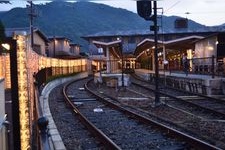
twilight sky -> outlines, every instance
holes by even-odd
[[[186,17],[195,21],[202,24],[210,26],[217,25],[219,25],[225,23],[225,0],[158,0],[157,4],[159,8],[163,8],[163,14],[167,16],[171,16],[174,15],[179,16]],[[136,13],[136,1],[132,0],[96,0],[93,2],[99,3],[103,3],[114,7],[123,8],[132,11]],[[27,3],[26,1],[22,0],[15,0],[10,2],[13,4],[0,4],[0,9],[1,11],[6,10],[8,10],[14,7],[25,7]],[[46,3],[46,1],[34,1],[34,3]],[[162,13],[162,10],[159,11]]]

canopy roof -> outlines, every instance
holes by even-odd
[[[107,42],[97,41],[93,41],[93,43],[97,48],[101,48],[103,49],[103,53],[106,53],[106,48],[108,48],[114,57],[118,57],[118,59],[121,55],[121,51],[122,47],[121,44],[121,40],[115,40],[117,41]]]
[[[189,36],[181,38],[168,41],[158,41],[158,46],[161,47],[164,45],[166,49],[180,50],[193,49],[196,41],[205,37],[199,36],[191,35],[193,36]],[[150,39],[148,38],[146,39],[145,39],[138,44],[134,53],[135,55],[136,56],[137,56],[145,50],[148,49],[152,48],[155,44],[154,39]]]

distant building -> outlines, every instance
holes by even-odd
[[[48,38],[50,42],[49,44],[48,51],[48,57],[59,57],[67,55],[70,55],[70,44],[69,46],[70,39],[67,38],[63,36],[52,36],[54,37],[50,37]]]
[[[127,31],[125,32],[102,32],[90,35],[84,36],[83,38],[89,42],[89,49],[90,59],[92,59],[93,60],[92,67],[97,69],[98,70],[102,69],[107,70],[112,72],[117,71],[117,70],[122,68],[123,64],[123,68],[127,68],[131,69],[135,68],[135,58],[134,53],[133,53],[136,48],[137,43],[144,39],[144,37],[139,34],[135,34],[136,31]],[[122,58],[124,63],[121,62]],[[99,50],[102,49],[103,51]]]
[[[70,39],[63,36],[53,36],[48,38],[50,42],[49,45],[47,55],[48,57],[63,58],[80,58],[81,56],[79,55],[80,51],[80,45],[78,44],[69,43],[72,41]]]
[[[80,51],[81,45],[73,43],[68,44],[70,45],[70,52],[73,54],[78,56],[79,54],[80,56]]]
[[[212,62],[218,67],[214,68],[216,72],[220,74],[223,73],[224,75],[225,65],[224,67],[225,61],[225,32],[218,32],[220,33],[213,34],[195,42],[194,58],[195,58],[193,66],[196,72],[204,71],[205,72],[210,72],[212,69]],[[197,59],[199,58],[206,58],[204,59]],[[214,60],[211,59],[213,59],[212,57],[214,56]]]
[[[147,56],[144,52],[148,50],[146,49],[150,49],[154,46],[154,35],[152,32],[148,31],[125,31],[121,32],[103,32],[90,35],[83,37],[85,39],[90,42],[89,43],[89,52],[91,56],[99,55],[98,54],[98,48],[102,46],[93,41],[103,42],[108,43],[113,42],[119,39],[123,40],[122,41],[122,49],[124,61],[125,68],[135,68],[139,67],[143,68],[149,68]],[[186,28],[183,32],[183,30],[179,30],[178,32],[172,32],[170,31],[162,33],[163,32],[159,32],[159,44],[163,44],[167,42],[168,54],[172,50],[177,53],[180,57],[183,51],[190,49],[192,49],[194,46],[193,42],[197,39],[202,38],[210,34],[214,33],[216,32],[199,32],[187,31]],[[121,53],[121,49],[120,51],[116,46],[110,48],[112,53],[113,53],[113,51],[117,52],[117,54]],[[152,66],[154,60],[153,55],[153,51],[151,50],[151,53],[148,54],[151,55],[151,63],[150,68],[154,70],[153,65]],[[162,56],[163,58],[163,51],[161,51]],[[146,63],[146,65],[143,64]]]
[[[213,55],[219,59],[225,58],[225,32],[218,32],[220,33],[213,34],[195,42],[195,57],[200,57],[198,58],[207,57],[211,57]]]
[[[49,41],[48,40],[47,36],[45,36],[45,34],[38,29],[36,28],[34,28],[33,32],[34,42],[33,49],[37,54],[41,55],[46,56],[46,51],[48,44]],[[31,35],[30,28],[28,27],[24,28],[7,28],[5,29],[6,37],[12,37],[14,36],[14,32],[20,32],[18,31],[24,32],[28,35],[27,38],[28,43],[31,45]]]
[[[94,61],[98,61],[96,58],[97,55],[101,55],[98,52],[98,48],[105,48],[104,44],[102,45],[97,43],[107,43],[114,42],[119,39],[121,39],[122,49],[120,49],[118,49],[118,46],[113,46],[109,47],[110,51],[114,57],[115,56],[120,54],[122,50],[123,53],[124,65],[125,68],[143,68],[147,69],[154,70],[154,44],[155,46],[154,37],[154,33],[149,30],[145,30],[137,31],[133,30],[133,31],[104,32],[100,32],[95,34],[89,35],[82,37],[89,42],[89,52],[91,57]],[[185,53],[188,55],[188,59],[192,59],[194,56],[194,52],[196,48],[196,44],[195,42],[199,40],[214,34],[220,33],[225,29],[215,28],[207,28],[207,27],[200,29],[194,30],[190,30],[186,24],[186,20],[181,20],[180,24],[178,19],[178,27],[173,30],[159,31],[158,34],[158,43],[159,69],[164,69],[164,62],[169,61],[169,68],[176,70],[182,69],[182,64],[181,62],[183,54]],[[106,53],[103,53],[102,56],[106,56]],[[221,43],[219,47],[222,47]],[[104,60],[106,62],[110,60]],[[116,55],[114,54],[116,51]],[[214,55],[219,56],[220,55]]]

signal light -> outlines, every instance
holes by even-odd
[[[137,1],[137,9],[138,15],[146,20],[151,20],[152,8],[152,6],[151,1]]]

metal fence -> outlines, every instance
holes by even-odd
[[[179,64],[177,63],[172,62],[174,61],[169,61],[168,67],[167,65],[165,68],[165,70],[173,72],[182,72],[187,73],[198,74],[211,75],[212,77],[217,76],[225,76],[225,65],[222,57],[221,59],[214,56],[210,57],[198,58],[188,59],[187,58],[188,63],[187,68],[180,60]],[[178,64],[179,65],[174,65],[174,64]]]
[[[33,112],[34,110],[34,121],[32,125],[32,149],[35,150],[49,150],[51,149],[49,140],[48,140],[49,138],[47,126],[48,126],[48,122],[47,118],[43,116],[43,113],[41,107],[40,109],[39,95],[39,91],[37,82],[35,82],[34,85],[34,105]]]

